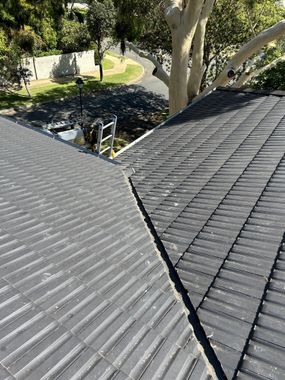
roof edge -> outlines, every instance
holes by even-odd
[[[242,87],[238,88],[232,87],[224,87],[220,86],[222,87],[217,87],[216,90],[221,91],[231,92],[244,93],[250,93],[260,95],[265,95],[269,96],[271,95],[280,97],[285,96],[285,91],[279,90],[259,89],[255,89],[247,87]]]
[[[137,139],[116,153],[116,157],[120,155],[138,143],[158,129],[165,125],[166,123],[174,118],[183,112],[190,107],[204,99],[211,94],[216,91],[222,91],[240,93],[250,93],[258,95],[265,95],[269,96],[271,95],[281,97],[285,96],[285,91],[279,90],[266,90],[256,89],[245,87],[236,88],[234,87],[224,87],[220,86],[203,97],[196,102],[190,103],[185,107],[173,115],[168,118],[163,122]]]
[[[132,147],[142,140],[150,135],[156,130],[160,128],[166,124],[168,122],[173,119],[177,116],[184,112],[185,110],[193,106],[210,95],[210,93],[200,99],[195,103],[190,102],[187,106],[181,109],[181,110],[167,118],[167,119],[152,129],[141,136],[137,139],[130,143],[130,144],[123,148],[118,152],[116,154],[115,158],[126,151],[130,148]]]
[[[8,121],[16,124],[33,131],[37,133],[39,133],[50,139],[52,139],[58,141],[63,144],[68,145],[74,148],[78,149],[78,152],[86,154],[91,155],[114,165],[121,165],[115,160],[110,158],[92,151],[85,147],[75,143],[61,139],[60,137],[46,133],[40,126],[38,127],[32,125],[28,123],[24,123],[24,122],[5,115],[0,114],[0,118],[6,119]]]

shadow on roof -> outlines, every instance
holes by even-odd
[[[230,111],[237,111],[245,106],[255,101],[258,97],[265,96],[262,94],[228,91],[230,92],[229,96],[225,96],[225,90],[221,90],[219,89],[204,98],[197,103],[188,106],[182,113],[177,115],[166,123],[162,128],[167,128],[171,126],[176,125],[180,123],[188,122],[191,120],[201,120],[217,116],[228,113]]]

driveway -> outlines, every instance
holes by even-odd
[[[126,56],[141,64],[144,67],[145,73],[143,77],[138,83],[138,85],[142,86],[145,90],[149,92],[153,92],[155,94],[163,96],[166,99],[168,99],[168,88],[163,82],[152,75],[153,69],[154,69],[154,65],[148,60],[144,58],[142,58],[136,54],[129,50],[126,52]]]
[[[141,64],[144,68],[145,72],[143,77],[138,83],[138,85],[142,86],[147,92],[152,92],[158,95],[160,95],[166,99],[168,99],[168,87],[161,81],[152,75],[153,70],[154,66],[149,60],[142,58],[133,52],[129,50],[127,50],[125,55]],[[116,53],[120,53],[119,49],[115,49]]]

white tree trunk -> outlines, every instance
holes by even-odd
[[[188,82],[188,99],[191,100],[199,94],[202,80],[205,69],[203,62],[204,57],[204,53],[205,37],[207,23],[215,2],[215,0],[206,0],[204,5],[196,31],[194,38],[193,44],[192,61],[192,65],[190,75]]]
[[[259,34],[241,48],[232,58],[228,63],[225,68],[222,72],[212,84],[208,87],[198,96],[193,100],[196,102],[219,86],[223,86],[227,85],[232,78],[228,75],[230,71],[236,72],[241,65],[248,59],[259,51],[262,47],[266,45],[270,42],[278,39],[285,34],[285,20],[282,20],[273,26],[265,30]]]
[[[188,104],[187,84],[188,70],[188,66],[190,50],[198,22],[200,17],[201,11],[204,1],[198,0],[193,0],[183,1],[176,0],[172,1],[169,1],[169,5],[165,11],[165,17],[171,31],[172,37],[172,61],[169,85],[169,99],[170,115],[177,112]]]
[[[255,57],[247,62],[248,66],[240,76],[236,82],[232,85],[232,87],[239,88],[243,86],[245,82],[249,81],[248,80],[247,78],[249,74],[253,71],[254,71],[254,67],[256,67],[256,65],[260,64],[262,60],[262,49]]]
[[[187,85],[188,68],[189,56],[190,49],[189,42],[185,40],[184,34],[180,35],[178,33],[173,37],[172,48],[172,61],[170,77],[169,86],[169,103],[170,115],[177,112],[188,104]]]

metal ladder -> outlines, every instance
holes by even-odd
[[[100,155],[101,155],[109,150],[109,158],[113,158],[113,150],[115,135],[117,123],[117,116],[113,115],[112,121],[109,123],[105,125],[101,122],[99,123],[98,130],[98,136],[96,150],[99,156]],[[101,150],[102,143],[108,140],[109,140],[109,144],[105,149]],[[110,135],[109,133],[106,137],[102,137],[104,136],[104,131],[108,128],[110,128]]]

